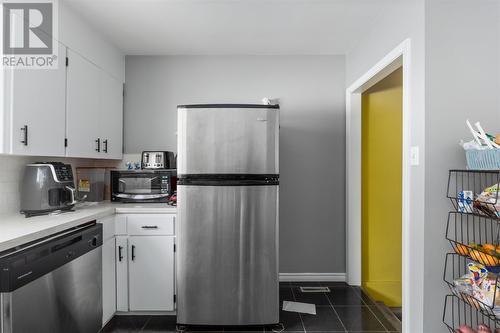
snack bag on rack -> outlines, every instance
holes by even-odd
[[[469,272],[460,278],[455,280],[454,279],[454,284],[457,291],[463,293],[470,295],[474,295],[474,291],[484,278],[487,276],[488,272],[485,266],[481,264],[470,263],[466,266]]]
[[[454,289],[460,293],[463,293],[468,295],[472,295],[473,294],[472,281],[469,277],[463,277],[454,280]]]
[[[484,278],[483,278],[479,284],[473,286],[473,296],[478,300],[488,307],[492,307],[497,306],[497,302],[500,306],[500,300],[495,296],[496,292],[496,276],[493,274],[489,274]],[[495,304],[493,303],[495,300]]]
[[[477,285],[479,285],[482,281],[488,275],[488,271],[484,265],[475,263],[468,263],[467,267],[469,271],[469,274],[472,280],[472,284]]]
[[[476,201],[476,205],[481,209],[488,215],[493,215],[496,217],[500,217],[500,200],[498,200],[498,195],[500,184],[495,184],[483,190],[483,192],[477,197]]]
[[[497,289],[497,281],[498,279],[496,274],[489,272],[485,266],[481,264],[469,263],[467,266],[469,273],[465,275],[460,279],[455,280],[455,285],[458,291],[471,295],[481,303],[480,305],[489,307],[495,315],[500,318],[500,290]]]
[[[472,295],[479,301],[483,304],[487,306],[492,308],[496,308],[500,307],[500,295],[497,289],[497,275],[488,271],[485,266],[480,264],[470,263],[468,265],[469,275],[471,279],[471,283]]]
[[[473,203],[474,195],[473,191],[460,191],[458,194],[458,211],[464,213],[472,213],[473,211],[472,206],[473,208]]]
[[[481,306],[486,306],[492,309],[496,316],[500,316],[500,292],[497,288],[497,275],[488,271],[488,270],[484,265],[476,263],[468,263],[467,265],[468,273],[458,279],[454,280],[455,289],[460,293],[472,296],[481,303]]]

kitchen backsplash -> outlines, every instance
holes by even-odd
[[[33,157],[29,156],[20,156],[0,155],[0,215],[6,214],[17,213],[20,207],[20,183],[23,173],[24,167],[26,164],[38,161],[52,161],[68,163],[72,165],[73,169],[77,167],[90,166],[110,167],[123,168],[125,162],[130,161],[135,162],[140,160],[140,154],[128,154],[123,156],[123,161],[111,160],[101,160],[74,158]]]

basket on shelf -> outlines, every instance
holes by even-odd
[[[500,225],[499,220],[485,216],[473,214],[465,214],[457,212],[449,212],[446,230],[446,238],[450,243],[455,253],[469,258],[488,267],[494,272],[500,272]]]
[[[454,295],[447,295],[445,298],[445,302],[443,314],[443,321],[450,333],[455,333],[457,328],[463,325],[467,325],[471,327],[477,327],[481,324],[488,326],[493,332],[500,327],[497,321],[493,320],[488,316],[483,313],[476,310],[475,308]]]
[[[446,237],[455,252],[446,255],[444,279],[453,295],[446,296],[443,321],[447,328],[453,333],[463,324],[475,328],[482,324],[489,326],[492,331],[500,328],[500,305],[500,288],[497,294],[500,272],[500,206],[498,186],[500,182],[500,170],[450,170],[448,179],[447,196],[455,209],[448,214]]]
[[[466,154],[467,168],[471,170],[491,170],[500,169],[500,149],[489,149],[481,150],[469,149],[471,150],[466,150]]]
[[[487,188],[500,183],[500,170],[487,170],[483,171],[475,170],[450,170],[449,174],[447,192],[447,196],[451,201],[456,211],[460,213],[469,213],[487,216],[494,218],[500,218],[500,211],[499,192],[494,193],[486,199],[481,198],[479,195]]]
[[[474,261],[466,257],[453,253],[449,253],[446,255],[444,279],[453,294],[491,320],[500,323],[500,312],[500,308],[495,305],[497,301],[497,287],[499,278],[499,274],[490,273],[494,278],[494,283],[492,283],[492,287],[491,294],[493,295],[492,299],[487,300],[478,298],[471,291],[461,290],[461,286],[454,283],[468,273],[467,264],[471,263],[474,264]]]

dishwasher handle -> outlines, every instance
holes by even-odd
[[[57,251],[61,250],[79,242],[82,240],[82,236],[80,235],[78,236],[73,238],[65,241],[53,246],[51,249],[52,254],[53,253]]]

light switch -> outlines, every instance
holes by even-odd
[[[418,166],[419,164],[419,147],[417,146],[412,146],[410,152],[410,162],[411,166]]]

